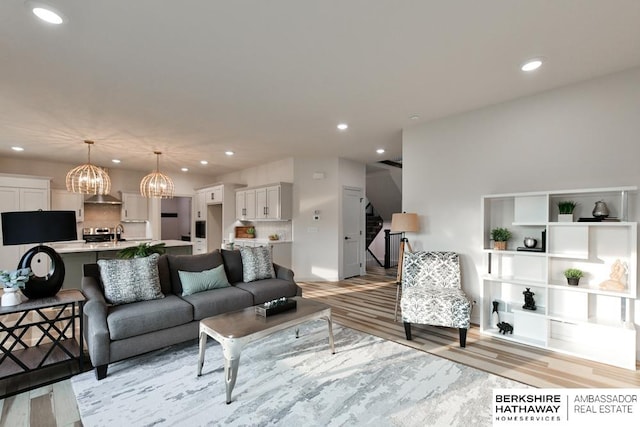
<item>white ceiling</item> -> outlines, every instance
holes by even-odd
[[[69,22],[61,26],[47,25],[33,16],[22,0],[1,0],[0,5],[0,156],[31,157],[78,164],[86,160],[85,138],[97,141],[91,154],[94,163],[112,168],[151,170],[155,165],[153,150],[162,150],[161,170],[174,171],[185,165],[195,172],[216,175],[290,156],[340,156],[368,163],[401,156],[401,129],[415,124],[640,65],[640,0],[396,0],[219,0],[41,0],[62,10]],[[533,55],[547,57],[544,67],[534,74],[523,74],[518,65]],[[347,132],[338,132],[335,125],[342,120],[351,125]],[[9,149],[16,144],[27,149],[18,155]],[[123,160],[118,167],[109,162],[115,156]],[[238,153],[230,159],[223,152],[230,149]],[[374,152],[379,147],[388,150],[382,157]],[[198,164],[202,158],[210,162],[206,167]],[[408,119],[416,113],[420,120]]]

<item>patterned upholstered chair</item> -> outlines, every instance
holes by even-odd
[[[411,323],[438,326],[459,328],[460,347],[465,347],[467,331],[470,325],[471,303],[461,288],[461,281],[459,255],[453,252],[431,252],[420,251],[411,253],[405,252],[403,262],[401,309],[407,340],[411,340]]]

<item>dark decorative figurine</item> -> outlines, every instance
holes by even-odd
[[[500,333],[504,334],[508,333],[513,334],[513,326],[506,322],[501,322],[497,324]]]
[[[522,308],[524,309],[531,310],[536,310],[537,308],[535,304],[535,301],[533,297],[534,293],[530,291],[530,288],[526,288],[526,291],[523,292],[524,298],[525,303]]]

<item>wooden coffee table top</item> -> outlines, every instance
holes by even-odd
[[[297,307],[294,309],[266,317],[261,316],[256,313],[254,306],[233,312],[225,313],[201,320],[201,325],[207,329],[214,331],[220,336],[228,339],[245,337],[265,330],[272,329],[284,324],[294,324],[299,323],[302,319],[316,315],[324,311],[330,312],[330,306],[322,303],[300,297],[293,297],[297,302]]]

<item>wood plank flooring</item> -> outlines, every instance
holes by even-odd
[[[541,388],[640,388],[640,371],[632,371],[588,361],[480,335],[478,327],[474,324],[468,333],[466,348],[461,349],[458,344],[458,332],[454,329],[420,326],[413,326],[413,341],[406,341],[402,324],[394,321],[394,309],[396,293],[395,276],[393,272],[386,273],[381,269],[370,269],[374,272],[367,275],[338,282],[316,282],[300,283],[305,297],[332,305],[334,321],[339,324],[387,339],[498,375]],[[70,381],[66,380],[0,400],[0,426],[18,427],[23,426],[45,427],[52,426],[82,426]]]

